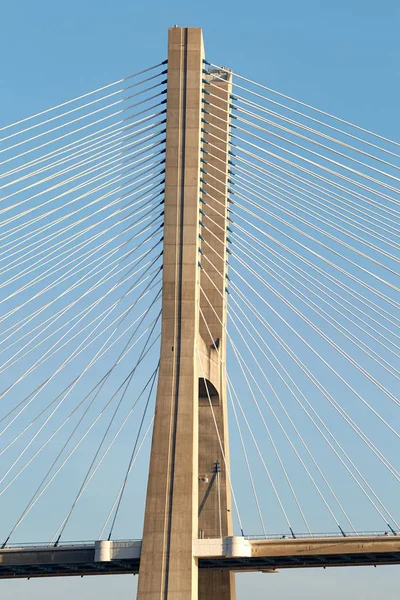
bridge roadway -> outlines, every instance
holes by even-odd
[[[193,554],[198,560],[199,569],[230,570],[237,572],[274,572],[283,568],[298,568],[400,564],[400,536],[383,534],[340,537],[330,536],[269,539],[250,539],[237,536],[223,539],[204,539],[193,541]],[[75,543],[63,544],[56,547],[49,545],[24,545],[0,549],[0,578],[21,578],[118,574],[138,574],[142,541],[99,541],[90,543]]]

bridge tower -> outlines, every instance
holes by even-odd
[[[215,75],[204,74],[204,49],[201,29],[173,27],[169,30],[165,194],[165,212],[161,355],[140,567],[138,593],[138,600],[233,600],[235,596],[234,576],[229,572],[199,571],[192,549],[193,541],[201,537],[225,537],[232,534],[225,365],[226,279],[226,263],[227,199],[230,72],[220,71]],[[204,96],[203,87],[208,87],[209,93]]]

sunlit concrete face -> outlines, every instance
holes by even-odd
[[[227,107],[230,89],[229,80],[216,84],[216,99],[211,102],[224,118],[221,139],[216,140],[216,156],[210,160],[210,175],[217,176],[214,204],[223,206],[217,217],[217,225],[209,223],[207,232],[201,236],[199,218],[202,154],[203,123],[204,49],[201,29],[175,28],[169,29],[165,197],[164,255],[161,358],[149,476],[138,592],[138,600],[215,598],[230,600],[234,597],[234,581],[230,572],[212,572],[199,575],[197,559],[193,554],[193,542],[200,534],[210,537],[231,535],[231,506],[226,474],[229,468],[227,428],[225,372],[223,367],[225,354],[225,325],[226,223],[228,118]],[[199,247],[210,264],[208,271],[216,287],[210,287],[199,266]],[[212,410],[207,396],[199,399],[199,380],[208,381],[213,392]],[[212,478],[216,461],[221,467],[218,477]],[[213,238],[212,233],[217,226],[223,233]],[[201,284],[209,297],[210,307],[201,291]],[[208,491],[204,486],[204,480],[213,482]],[[212,343],[219,338],[218,347]]]

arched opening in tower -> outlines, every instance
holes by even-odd
[[[199,406],[209,405],[209,397],[211,402],[211,404],[215,406],[219,405],[219,394],[214,385],[208,380],[204,378],[199,378]]]

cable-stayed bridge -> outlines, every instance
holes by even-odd
[[[234,572],[322,566],[399,564],[400,558],[398,499],[399,263],[399,144],[276,91],[207,59],[200,29],[171,28],[167,58],[155,66],[1,128],[1,245],[0,249],[1,327],[0,499],[2,503],[0,577],[32,577],[124,573],[139,573],[138,598],[235,598]]]

